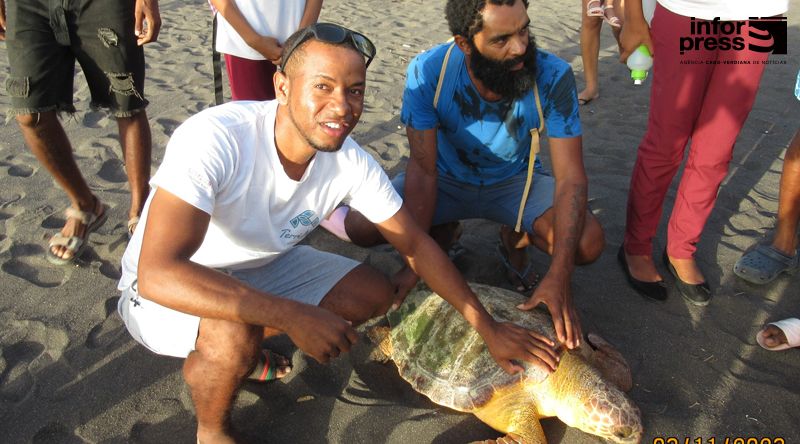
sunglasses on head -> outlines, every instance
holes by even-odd
[[[296,48],[313,36],[316,39],[320,41],[335,44],[348,42],[362,55],[366,58],[366,67],[368,67],[376,53],[375,45],[364,35],[335,24],[329,23],[317,23],[303,29],[302,33],[294,42],[290,47],[284,48],[283,57],[281,63],[281,70],[285,67],[292,54]]]

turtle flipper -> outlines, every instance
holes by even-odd
[[[473,413],[482,421],[496,430],[506,433],[506,435],[495,440],[485,441],[489,443],[506,444],[548,444],[543,429],[532,405],[523,408],[515,402],[505,403],[492,400],[486,406],[476,409]]]
[[[369,360],[385,363],[389,361],[392,353],[391,330],[389,326],[379,325],[368,329],[367,332],[367,336],[377,347],[370,353]]]
[[[587,336],[587,341],[591,347],[586,347],[589,351],[585,355],[590,364],[598,370],[606,381],[612,384],[624,392],[628,392],[632,387],[632,373],[629,365],[620,352],[608,342],[598,335],[590,332]]]

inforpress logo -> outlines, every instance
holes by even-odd
[[[769,17],[765,18],[751,17],[749,21],[720,21],[719,17],[710,20],[702,20],[692,17],[690,21],[690,35],[680,37],[680,54],[693,51],[704,50],[741,51],[746,49],[755,52],[771,52],[775,54],[787,54],[787,28],[786,17]],[[748,44],[745,35],[755,40]]]

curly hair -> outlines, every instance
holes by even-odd
[[[481,31],[483,24],[482,12],[488,3],[499,5],[513,6],[517,0],[448,0],[445,9],[446,18],[452,35],[459,35],[471,41],[476,33]],[[527,9],[529,4],[529,0],[521,0]]]

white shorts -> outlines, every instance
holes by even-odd
[[[334,286],[360,263],[345,257],[317,250],[309,246],[301,245],[295,247],[264,266],[245,270],[227,271],[228,274],[253,287],[285,298],[312,305],[318,305],[324,297]],[[132,337],[147,348],[158,354],[184,358],[194,350],[199,328],[200,317],[174,310],[155,303],[139,295],[134,281],[132,286],[122,291],[118,306],[118,311]]]

